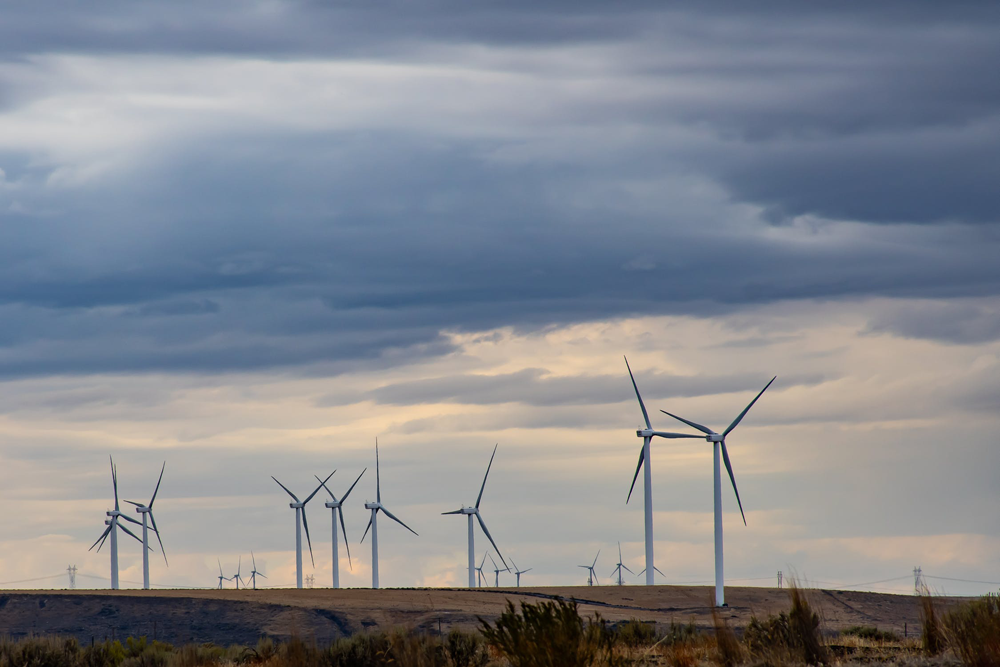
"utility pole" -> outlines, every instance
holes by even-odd
[[[69,577],[69,589],[76,589],[76,578],[77,568],[75,565],[67,566],[67,570]]]
[[[778,587],[780,589],[782,588],[783,578],[782,570],[781,572],[780,569],[777,573],[777,577]]]
[[[925,589],[922,578],[922,568],[918,566],[913,569],[914,579],[914,589],[915,595],[921,595]]]

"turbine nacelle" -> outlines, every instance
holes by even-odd
[[[323,504],[326,508],[335,509],[342,507],[342,501],[327,501]]]
[[[383,509],[381,504],[378,502],[366,502],[364,506],[366,509],[373,510]]]
[[[716,433],[713,433],[706,435],[706,441],[711,442],[723,442],[725,437],[724,435]]]
[[[651,429],[641,429],[636,431],[637,437],[645,438],[649,437],[653,437],[654,431]]]

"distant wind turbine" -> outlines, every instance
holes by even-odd
[[[343,516],[342,505],[366,470],[365,468],[362,472],[339,501],[331,490],[326,486],[325,482],[321,481],[321,485],[326,489],[332,500],[325,502],[325,507],[330,508],[332,512],[332,542],[333,562],[332,566],[333,588],[340,588],[339,569],[339,555],[337,531],[338,515],[339,513],[341,528],[344,535],[345,544],[349,561],[349,567],[352,567],[348,540],[346,534],[346,527]]]
[[[485,577],[483,570],[484,564],[489,552],[487,552],[484,556],[480,565],[475,568],[477,575],[478,587],[482,587],[482,582]]]
[[[240,584],[243,583],[245,589],[246,585],[241,578],[241,555],[238,561],[238,571],[229,579],[235,582],[237,591],[240,587]]]
[[[516,565],[512,558],[512,563],[514,566],[514,573],[516,576],[516,584],[518,588],[520,584],[520,575],[525,573],[529,571],[534,568],[530,568],[523,570],[519,570]]]
[[[715,548],[715,589],[716,606],[725,606],[724,591],[722,503],[722,488],[720,464],[720,452],[731,481],[745,526],[746,521],[726,445],[726,436],[736,428],[751,408],[775,380],[775,375],[727,428],[720,434],[702,425],[662,410],[663,413],[674,418],[703,433],[705,440],[713,444],[714,516]]]
[[[161,472],[156,486],[149,503],[144,505],[135,501],[125,500],[124,502],[134,505],[137,512],[141,514],[142,518],[143,567],[143,587],[148,590],[150,586],[149,563],[149,551],[151,551],[148,542],[147,515],[152,528],[157,537],[166,565],[168,564],[161,538],[156,525],[155,519],[152,513],[153,504],[160,486],[165,468],[165,461],[161,468]]]
[[[647,411],[626,358],[626,363],[635,393],[640,406],[646,427],[635,432],[637,436],[643,438],[643,444],[638,463],[627,500],[629,501],[640,470],[644,468],[644,509],[646,585],[653,585],[654,554],[653,549],[653,523],[652,490],[650,456],[650,444],[653,437],[660,437],[668,439],[685,438],[695,438],[700,437],[695,435],[653,431]]]
[[[124,520],[140,526],[140,522],[122,513],[120,507],[118,493],[116,468],[111,457],[111,465],[115,504],[114,509],[106,512],[107,519],[105,521],[106,528],[98,539],[88,550],[93,550],[96,546],[98,553],[110,535],[111,589],[119,589],[119,568],[117,530],[119,528],[139,542],[144,542],[119,521]]]
[[[499,588],[499,573],[502,571],[509,571],[509,566],[505,569],[499,568],[495,562],[490,554],[490,559],[494,566],[495,580],[495,587]]]
[[[597,560],[601,551],[599,549],[592,565],[579,565],[578,567],[588,570],[588,585],[593,586],[597,581],[597,577],[595,569]]]
[[[618,544],[619,556],[619,560],[615,569],[610,576],[614,576],[617,572],[617,583],[619,586],[623,585],[622,570],[626,571],[634,575],[636,574],[623,564],[620,545],[620,541]]]
[[[505,566],[507,565],[500,551],[487,528],[479,510],[485,486],[498,445],[495,445],[476,503],[474,507],[463,507],[457,510],[441,513],[445,515],[466,515],[468,520],[468,577],[469,587],[472,588],[476,586],[474,554],[474,531],[473,516],[477,519],[484,533],[498,553]]]
[[[312,564],[315,566],[311,545],[305,508],[306,504],[310,501],[323,486],[323,482],[329,480],[329,475],[326,480],[322,480],[320,484],[303,502],[278,480],[272,476],[272,479],[294,500],[288,507],[295,509],[296,531],[296,584],[299,589],[303,588],[303,569],[301,541],[301,533],[304,526]]]
[[[251,550],[252,564],[252,570],[250,574],[250,578],[252,589],[256,591],[256,577],[259,576],[264,578],[268,578],[265,575],[257,571],[253,552]]]
[[[221,560],[218,561],[219,567],[219,571],[220,573],[218,577],[219,580],[218,585],[219,590],[223,589],[223,581],[229,581],[230,579],[224,576],[221,564]]]
[[[377,515],[379,511],[383,512],[387,517],[398,523],[415,535],[419,535],[395,516],[381,503],[380,484],[378,449],[378,443],[376,438],[376,471],[377,485],[376,502],[365,502],[365,508],[371,510],[371,519],[362,538],[361,542],[363,542],[370,528],[373,536],[372,545],[372,589],[379,589],[378,548],[377,523]]]

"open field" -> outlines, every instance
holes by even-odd
[[[693,622],[703,628],[711,627],[711,587],[662,586],[506,588],[502,589],[327,589],[231,590],[11,591],[0,594],[0,633],[14,637],[36,634],[72,635],[85,642],[107,638],[145,635],[173,643],[201,642],[253,644],[261,635],[281,639],[296,636],[324,642],[373,628],[388,629],[399,627],[431,632],[478,626],[477,616],[495,620],[508,600],[534,602],[555,597],[578,599],[581,614],[599,613],[611,622],[636,618],[661,624]],[[920,630],[919,598],[912,596],[846,591],[810,590],[807,595],[822,619],[822,628],[828,632],[862,624],[912,635]],[[752,615],[767,616],[789,609],[787,591],[771,588],[727,587],[729,607],[723,615],[735,629],[743,628]],[[941,600],[942,610],[963,599],[950,598]]]

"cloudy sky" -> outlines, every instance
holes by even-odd
[[[342,576],[349,586],[371,582],[364,499],[374,497],[374,442],[380,440],[384,502],[421,536],[382,523],[382,585],[454,585],[464,581],[465,525],[440,513],[474,501],[494,442],[500,445],[482,506],[492,534],[535,584],[577,584],[599,548],[602,580],[615,567],[617,541],[630,568],[642,569],[642,502],[625,503],[640,443],[633,432],[641,420],[622,357],[627,354],[658,428],[682,429],[661,408],[722,429],[774,374],[779,377],[728,442],[749,525],[743,527],[731,489],[724,490],[727,572],[732,582],[769,585],[779,569],[818,584],[867,584],[873,590],[912,591],[911,569],[919,564],[941,593],[984,593],[1000,582],[1000,261],[1000,41],[1000,8],[988,3],[756,4],[567,3],[311,2],[221,0],[209,3],[51,2],[7,6],[0,28],[0,575],[2,586],[64,586],[69,563],[89,575],[80,585],[107,586],[108,553],[88,553],[112,501],[108,457],[115,456],[124,498],[147,499],[162,460],[167,467],[156,510],[171,567],[154,560],[154,583],[212,586],[220,558],[228,573],[253,550],[271,585],[294,582],[293,515],[272,474],[299,494],[335,467],[334,488],[342,491],[368,466],[345,511],[354,567]],[[705,442],[655,441],[653,469],[657,565],[671,584],[712,580],[712,454]],[[318,583],[330,581],[329,513],[315,500],[309,511]],[[141,582],[140,548],[122,546],[122,580]]]

